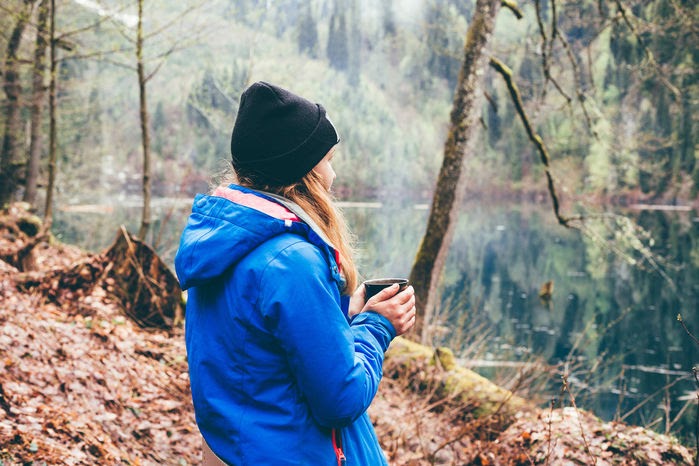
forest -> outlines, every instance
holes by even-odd
[[[422,299],[419,341],[431,347],[449,346],[466,366],[542,406],[573,401],[606,421],[623,421],[678,438],[680,444],[695,449],[699,440],[699,340],[699,217],[698,104],[699,6],[689,0],[374,0],[193,0],[166,2],[159,0],[0,0],[0,138],[0,203],[7,226],[0,249],[3,276],[0,314],[26,306],[31,297],[16,297],[9,288],[42,295],[61,309],[93,292],[66,292],[86,277],[79,258],[114,257],[115,238],[131,238],[162,258],[163,275],[170,268],[194,194],[208,191],[230,166],[230,135],[242,90],[257,80],[273,82],[323,104],[341,134],[333,190],[358,237],[361,276],[408,275]],[[421,447],[423,464],[492,464],[460,439]],[[502,451],[503,464],[555,464],[552,448],[538,456]],[[176,371],[187,370],[174,345],[160,351]],[[109,338],[121,333],[134,339],[108,310]],[[65,267],[72,275],[59,281],[40,264]],[[38,219],[29,236],[15,216],[28,214]],[[0,379],[0,402],[10,420],[3,384]],[[150,347],[165,344],[150,334],[143,345]],[[0,448],[17,438],[1,431]],[[401,449],[395,464],[413,464]],[[585,442],[582,462],[594,456]],[[391,431],[390,422],[379,415],[378,424]],[[91,262],[90,275],[105,263]],[[453,453],[438,461],[447,444]],[[469,451],[467,462],[454,445]],[[37,446],[24,438],[16,445]],[[100,454],[116,456],[107,446]]]
[[[473,3],[444,1],[364,2],[359,0],[303,2],[293,1],[255,2],[144,3],[141,60],[148,92],[147,111],[154,197],[205,189],[207,178],[227,161],[227,141],[239,94],[248,82],[263,77],[325,102],[342,133],[343,146],[341,190],[347,198],[388,197],[394,192],[426,199],[432,189],[441,157],[452,97],[462,59],[461,51]],[[508,11],[500,12],[489,53],[513,70],[528,116],[552,153],[552,173],[573,197],[672,202],[694,200],[699,182],[696,154],[696,23],[693,3],[669,0],[653,2],[526,2],[521,5],[522,20]],[[37,17],[44,2],[2,2],[3,82],[3,203],[13,198],[30,199],[44,193],[48,176],[49,145],[48,72],[55,66],[55,120],[56,202],[68,203],[109,193],[140,194],[142,163],[139,115],[139,88],[135,5],[116,2],[56,2],[54,65],[47,53],[48,18]],[[477,193],[504,191],[527,192],[541,187],[543,167],[519,120],[503,80],[491,69],[483,70],[482,134],[468,164],[473,180],[488,181]],[[30,146],[35,147],[39,164],[29,163]],[[409,169],[391,173],[397,163]]]

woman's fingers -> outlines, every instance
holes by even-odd
[[[401,304],[405,304],[407,302],[412,298],[414,298],[414,288],[411,286],[409,286],[395,296],[399,299]]]
[[[413,306],[399,316],[401,317],[392,322],[396,331],[396,335],[401,335],[405,333],[411,329],[415,325],[416,317],[416,308]]]
[[[373,299],[377,302],[384,301],[390,298],[395,295],[399,288],[399,284],[395,283],[390,286],[381,290],[374,297],[370,298]]]
[[[387,318],[395,328],[397,335],[401,335],[411,329],[415,324],[416,319],[415,296],[413,286],[408,286],[405,290],[398,292],[399,286],[395,284],[382,290],[373,297],[367,300],[363,310],[371,310],[380,314]]]

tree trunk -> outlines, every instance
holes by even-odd
[[[25,189],[23,200],[31,204],[35,204],[41,154],[41,126],[46,90],[44,83],[46,67],[46,53],[48,45],[48,33],[47,28],[49,9],[48,0],[40,0],[39,4],[34,63],[31,115],[31,131],[29,157],[26,170]]]
[[[143,55],[143,0],[138,0],[138,19],[136,49],[137,59],[137,68],[139,89],[140,105],[140,118],[142,137],[143,161],[143,202],[142,219],[138,237],[143,242],[150,227],[151,216],[150,207],[151,196],[150,175],[150,140],[148,122],[148,115],[146,93],[146,79],[144,70]]]
[[[57,135],[56,122],[57,100],[56,91],[57,69],[55,22],[56,13],[55,6],[55,0],[50,0],[50,29],[49,33],[50,61],[49,107],[49,153],[48,176],[45,205],[44,222],[50,225],[52,220],[53,198],[56,174],[57,146]]]
[[[22,127],[20,118],[21,98],[21,82],[19,72],[19,64],[17,55],[21,42],[23,33],[31,11],[31,2],[25,0],[18,14],[16,23],[9,37],[5,62],[3,89],[7,97],[7,105],[5,111],[5,131],[2,143],[2,151],[0,155],[0,207],[12,201],[17,187],[17,167],[19,158],[20,134]]]
[[[436,303],[436,290],[453,234],[454,222],[459,206],[464,180],[463,172],[465,156],[471,153],[476,138],[481,110],[482,91],[481,84],[488,56],[487,49],[494,26],[495,18],[500,6],[500,0],[477,0],[475,11],[466,36],[463,61],[458,80],[450,118],[450,126],[444,149],[444,159],[438,178],[426,230],[418,250],[410,275],[410,282],[414,286],[417,300],[416,304],[418,315],[415,332],[412,337],[427,342],[429,338],[429,322]]]

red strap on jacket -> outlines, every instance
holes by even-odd
[[[342,449],[342,443],[341,432],[336,429],[332,429],[332,432],[331,432],[333,448],[337,459],[338,466],[346,466],[346,458]]]

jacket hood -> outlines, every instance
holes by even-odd
[[[231,184],[228,188],[219,188],[211,195],[200,194],[195,197],[191,214],[182,234],[175,260],[175,269],[183,290],[206,282],[219,276],[264,242],[278,235],[288,232],[304,236],[311,242],[327,250],[330,257],[334,259],[334,249],[315,225],[297,205],[286,199]]]

